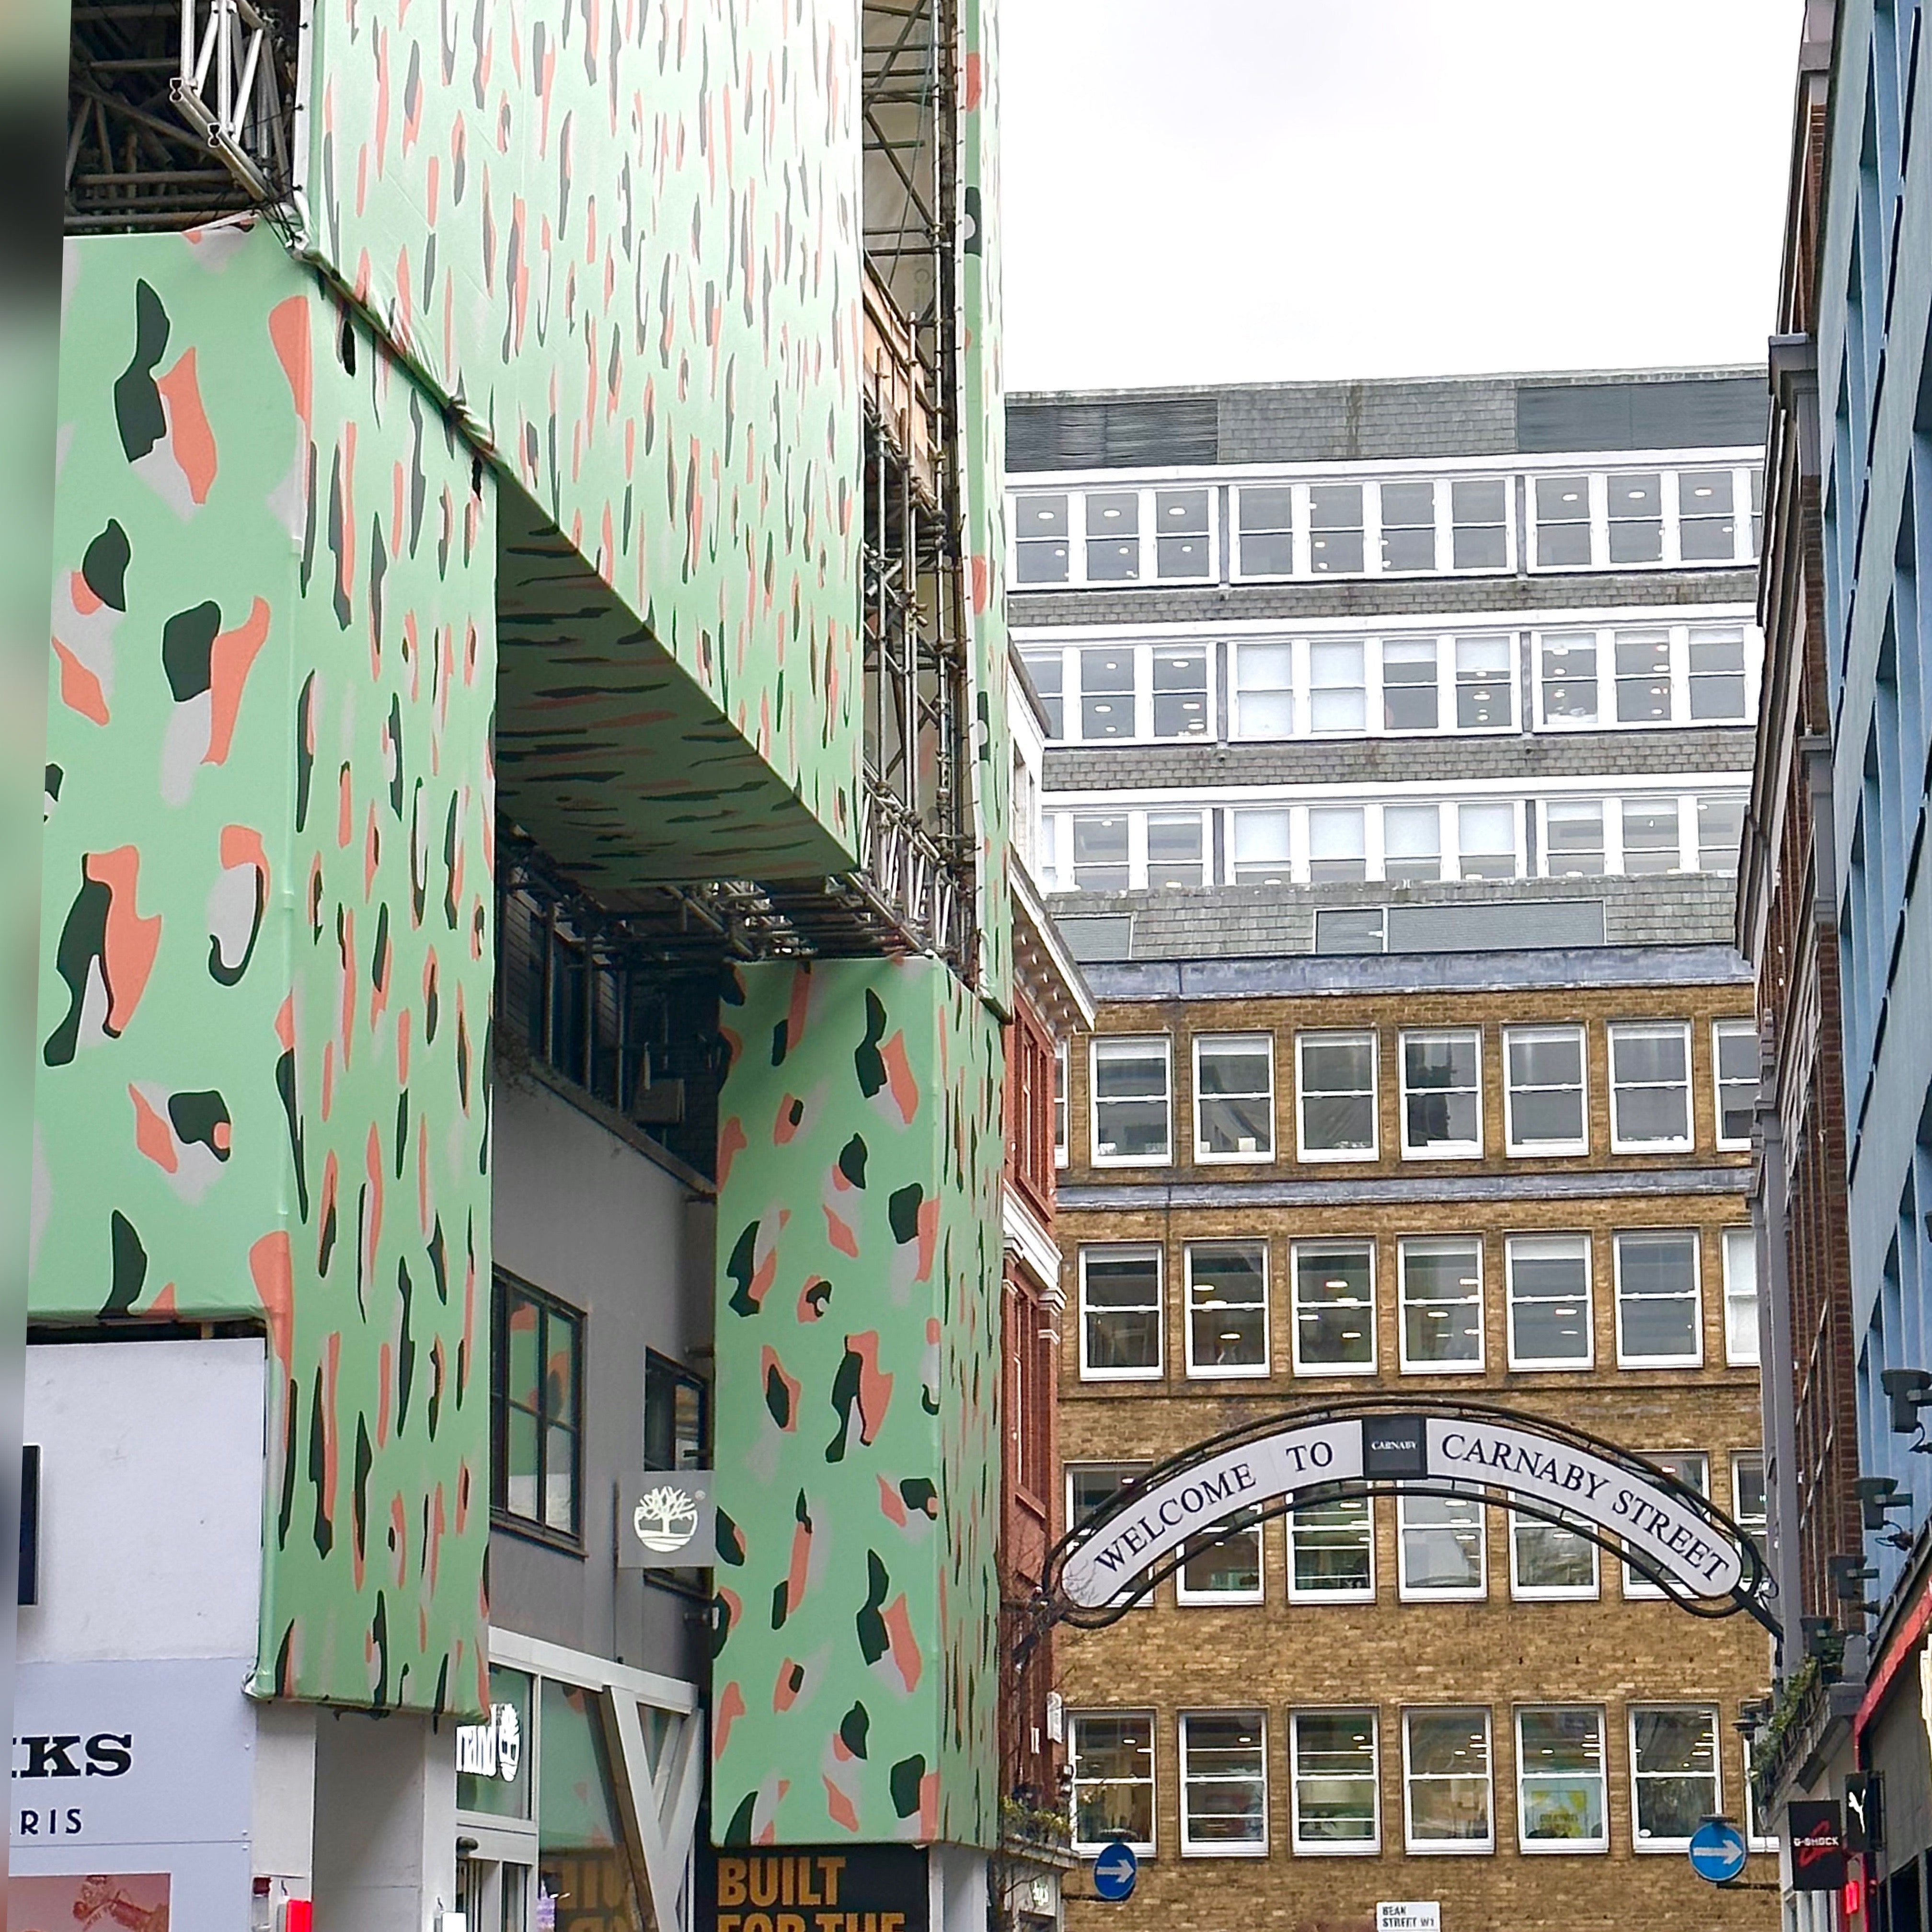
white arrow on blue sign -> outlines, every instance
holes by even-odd
[[[1096,1858],[1093,1870],[1094,1888],[1098,1897],[1112,1901],[1124,1900],[1132,1893],[1137,1878],[1138,1860],[1130,1845],[1118,1840],[1106,1846]]]
[[[1688,1847],[1688,1859],[1698,1875],[1715,1884],[1724,1884],[1735,1880],[1744,1870],[1748,1856],[1745,1839],[1735,1826],[1721,1819],[1706,1820],[1692,1835]]]

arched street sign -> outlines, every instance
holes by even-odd
[[[1688,1842],[1688,1857],[1696,1874],[1715,1884],[1729,1884],[1744,1870],[1748,1860],[1748,1845],[1741,1832],[1727,1820],[1713,1817],[1702,1821]]]
[[[1210,1440],[1161,1465],[1063,1538],[1048,1558],[1045,1618],[1090,1628],[1112,1622],[1181,1562],[1190,1544],[1216,1528],[1275,1516],[1306,1501],[1390,1492],[1484,1497],[1581,1534],[1629,1563],[1684,1608],[1706,1616],[1747,1611],[1776,1630],[1765,1602],[1769,1581],[1756,1546],[1728,1516],[1685,1483],[1630,1452],[1563,1424],[1492,1406],[1454,1402],[1430,1405],[1368,1398],[1268,1418]]]

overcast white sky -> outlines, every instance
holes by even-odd
[[[1802,0],[1007,0],[1002,10],[1002,197],[1007,386],[1010,389],[1761,360],[1774,299]]]

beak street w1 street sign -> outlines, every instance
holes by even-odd
[[[1192,1539],[1245,1509],[1262,1509],[1306,1490],[1340,1484],[1450,1482],[1502,1492],[1599,1530],[1666,1577],[1682,1599],[1712,1601],[1736,1595],[1745,1572],[1737,1534],[1715,1510],[1622,1452],[1522,1415],[1462,1406],[1402,1414],[1328,1414],[1303,1422],[1286,1418],[1274,1432],[1184,1460],[1170,1475],[1156,1470],[1122,1503],[1104,1513],[1090,1532],[1076,1531],[1065,1541],[1058,1580],[1061,1594],[1077,1610],[1096,1610],[1115,1604],[1141,1577],[1175,1555]]]

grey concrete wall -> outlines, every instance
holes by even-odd
[[[497,1264],[585,1312],[586,1417],[582,1555],[554,1549],[500,1528],[493,1530],[490,1552],[491,1618],[498,1626],[676,1677],[696,1678],[704,1652],[704,1607],[615,1568],[615,1500],[619,1486],[633,1484],[643,1470],[643,1378],[647,1348],[709,1372],[712,1206],[700,1191],[530,1075],[499,1063],[494,1097],[494,1240]]]

